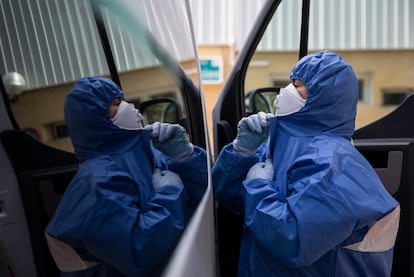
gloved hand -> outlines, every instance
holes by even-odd
[[[233,143],[233,148],[235,151],[247,154],[253,154],[257,148],[261,144],[266,140],[269,134],[269,119],[273,117],[274,115],[270,113],[259,112],[259,113],[242,118],[239,122],[237,127],[238,131],[237,135]]]
[[[176,161],[180,161],[192,155],[194,148],[193,144],[189,142],[186,136],[186,131],[181,125],[177,124],[154,122],[155,123],[148,125],[144,128],[150,131],[150,137],[152,141],[153,146],[168,156],[171,160]]]
[[[179,175],[173,172],[168,170],[164,170],[162,171],[158,168],[156,168],[152,176],[152,184],[154,189],[156,189],[162,187],[166,185],[170,185],[183,186],[183,183]]]
[[[246,177],[246,180],[249,179],[259,178],[268,180],[272,180],[274,175],[274,170],[272,162],[270,159],[268,159],[264,161],[266,162],[259,162],[252,166],[249,170]]]

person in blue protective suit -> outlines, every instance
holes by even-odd
[[[126,102],[122,90],[109,79],[98,77],[96,78],[84,78],[78,81],[67,95],[64,110],[65,118],[76,155],[80,161],[80,167],[64,194],[54,215],[46,229],[46,236],[49,248],[63,276],[159,276],[168,260],[207,186],[207,163],[205,150],[189,143],[184,129],[181,125],[156,122],[143,128],[140,119],[141,115],[134,105]]]
[[[358,81],[352,68],[343,58],[333,52],[323,51],[303,57],[292,70],[290,76],[291,84],[281,90],[275,101],[276,116],[262,112],[240,119],[236,139],[222,149],[212,169],[215,198],[218,202],[224,205],[235,214],[244,215],[244,231],[241,244],[238,276],[391,276],[393,249],[399,225],[399,205],[386,190],[372,167],[353,145],[351,139],[353,134],[358,96]]]

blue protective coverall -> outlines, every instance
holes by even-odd
[[[233,150],[232,143],[224,147],[214,165],[212,172],[216,200],[236,214],[244,214],[244,232],[240,251],[239,276],[389,276],[392,268],[393,248],[399,224],[399,204],[386,190],[372,167],[351,143],[358,99],[358,83],[351,66],[333,52],[324,51],[302,58],[292,71],[290,78],[304,81],[308,92],[308,98],[304,107],[299,111],[290,115],[272,118],[270,124],[270,135],[268,143],[259,147],[254,156],[243,156]],[[245,180],[249,167],[266,158],[271,158],[275,173],[272,181],[259,178]]]
[[[204,150],[195,146],[194,154],[183,162],[171,162],[165,155],[150,146],[149,132],[145,130],[123,130],[112,124],[108,114],[109,103],[116,97],[124,98],[122,91],[113,83],[100,78],[84,78],[76,84],[67,96],[65,107],[65,118],[77,156],[82,164],[64,194],[57,210],[46,229],[47,235],[72,247],[85,263],[94,266],[82,271],[61,273],[65,276],[157,276],[161,273],[207,186],[206,155]],[[179,174],[185,186],[167,185],[154,190],[151,181],[154,166],[163,169],[167,169]],[[63,245],[64,252],[67,247]]]

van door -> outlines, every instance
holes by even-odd
[[[414,129],[411,120],[414,115],[414,96],[413,94],[408,97],[393,111],[380,119],[357,130],[353,137],[355,146],[363,154],[376,170],[386,188],[397,200],[401,206],[400,224],[394,251],[393,267],[392,276],[412,276],[414,273],[414,268],[411,264],[414,253],[413,227],[414,201],[413,189],[414,183]]]
[[[413,272],[409,263],[414,248],[411,237],[411,192],[413,165],[412,141],[414,136],[412,124],[408,122],[413,115],[414,104],[411,97],[402,102],[413,91],[414,85],[413,79],[407,77],[413,69],[412,60],[414,56],[412,51],[395,50],[391,38],[387,45],[386,30],[373,28],[382,17],[381,12],[389,3],[381,0],[382,6],[371,3],[352,5],[347,2],[319,1],[284,1],[270,0],[265,2],[243,46],[239,51],[236,62],[223,86],[213,112],[214,157],[217,157],[222,148],[233,141],[237,133],[237,123],[243,117],[259,111],[274,112],[273,101],[280,87],[288,85],[290,71],[299,59],[309,51],[328,49],[338,53],[353,65],[359,81],[360,94],[356,125],[358,129],[355,133],[355,145],[376,169],[384,184],[400,203],[402,211],[400,228],[395,249],[393,276],[400,276],[403,272]],[[222,276],[236,276],[240,242],[243,226],[243,218],[232,215],[225,207],[217,205],[217,218],[219,266]],[[388,22],[393,22],[388,28],[395,30],[394,34],[403,40],[408,33],[397,27],[400,19],[405,18],[401,13],[405,7],[392,7],[396,13],[387,15]],[[342,23],[352,14],[352,22],[358,22],[358,25]],[[380,51],[385,47],[389,47],[389,51]]]
[[[143,114],[145,124],[157,121],[181,124],[186,130],[191,142],[195,145],[206,148],[206,127],[203,102],[200,86],[196,51],[188,0],[161,3],[142,1],[62,1],[50,0],[37,2],[25,1],[8,1],[0,6],[6,24],[0,26],[1,53],[0,58],[0,92],[0,130],[1,134],[0,155],[0,245],[0,276],[60,276],[45,242],[44,230],[55,210],[64,191],[78,169],[79,163],[75,155],[63,117],[63,106],[66,94],[77,80],[86,76],[102,76],[110,78],[123,89],[126,100],[135,104]],[[194,268],[175,262],[166,271],[166,277],[172,269],[189,276],[200,262],[208,265],[202,276],[211,276],[215,274],[214,251],[214,218],[211,187],[210,185],[197,211],[198,216],[178,245],[192,245],[172,256],[181,255],[193,260]],[[207,232],[202,243],[192,241]],[[200,223],[209,223],[209,228],[201,229]],[[199,258],[198,251],[203,251],[203,259]]]

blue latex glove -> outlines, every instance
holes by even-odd
[[[153,146],[168,156],[171,160],[176,161],[181,161],[192,155],[194,150],[194,147],[192,143],[190,143],[186,136],[186,131],[181,125],[177,124],[154,122],[155,123],[148,125],[144,128],[150,131],[150,137],[152,141]]]
[[[272,180],[274,175],[274,170],[272,162],[270,159],[268,159],[264,161],[266,162],[259,162],[252,166],[249,170],[246,177],[246,180],[249,179],[259,178],[268,180]]]
[[[183,186],[183,183],[179,175],[173,172],[168,170],[164,170],[162,171],[158,168],[156,168],[152,176],[152,184],[154,189],[156,189],[162,187],[166,185],[170,185]]]
[[[269,113],[259,112],[259,113],[242,118],[239,122],[237,128],[238,132],[236,138],[233,142],[233,148],[235,151],[249,155],[253,154],[258,147],[266,140],[269,134],[269,119],[275,115]]]

